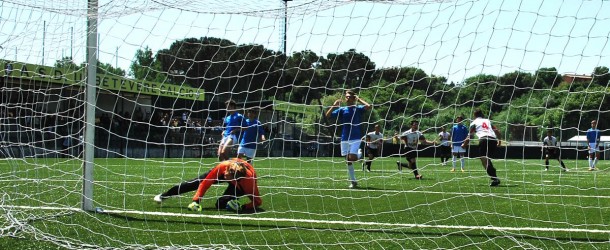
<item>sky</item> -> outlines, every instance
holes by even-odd
[[[500,75],[517,70],[532,73],[542,67],[556,67],[560,73],[590,74],[596,66],[610,66],[610,49],[607,44],[610,36],[610,1],[552,0],[520,0],[489,1],[467,0],[446,1],[402,0],[397,1],[295,0],[287,3],[287,53],[310,50],[322,56],[354,49],[370,58],[378,68],[407,66],[422,68],[426,73],[446,77],[455,83],[478,74]],[[282,0],[236,1],[182,0],[135,0],[129,1],[101,0],[99,6],[99,60],[128,70],[136,51],[148,47],[154,52],[169,47],[174,41],[186,38],[206,36],[224,38],[238,44],[261,44],[270,49],[281,51],[284,8]],[[77,63],[85,61],[86,35],[86,0],[15,0],[0,2],[0,58],[39,64],[51,65],[60,58],[72,55]]]

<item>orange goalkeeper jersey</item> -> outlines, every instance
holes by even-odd
[[[249,197],[251,201],[250,203],[244,205],[244,209],[250,209],[262,205],[262,200],[261,200],[257,184],[257,179],[255,171],[252,165],[243,160],[238,158],[223,161],[216,165],[201,182],[193,198],[193,201],[198,201],[207,191],[212,185],[221,181],[230,183],[243,192],[243,194]],[[239,180],[225,180],[224,176],[227,169],[233,162],[241,162],[247,167],[246,176],[238,179]]]

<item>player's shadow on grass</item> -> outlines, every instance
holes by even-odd
[[[258,208],[256,209],[248,209],[240,211],[239,214],[253,214],[263,212],[267,211],[266,210],[262,208]],[[159,208],[174,209],[181,209],[187,211],[189,211],[184,207],[186,206],[174,205],[160,205]],[[218,209],[215,207],[203,207],[203,211],[227,211],[224,209]],[[228,211],[227,212],[227,213],[232,214],[232,212]],[[111,214],[109,213],[109,215],[113,215]]]
[[[400,230],[376,229],[354,229],[350,227],[346,227],[341,225],[337,225],[331,229],[336,232],[343,231],[350,233],[354,232],[371,233],[379,233],[384,235],[393,234],[399,237],[407,235],[412,235],[418,237],[425,235],[437,238],[440,237],[452,237],[445,233],[438,232],[438,229],[430,229],[427,231],[423,228],[413,228]],[[278,225],[276,222],[269,225],[265,225],[261,223],[246,224],[243,220],[234,223],[226,221],[222,221],[222,226],[233,227],[251,227],[259,229],[261,228],[299,230],[299,229],[309,231],[313,229],[324,230],[329,230],[329,224],[320,224],[319,228],[307,223],[307,226],[297,226],[293,223],[290,223],[285,226]],[[202,225],[217,226],[220,224],[215,222],[187,221],[182,219],[171,220],[164,216],[163,219],[139,218],[123,214],[106,213],[107,216],[132,222],[145,222],[149,223],[153,222],[166,224],[169,223],[183,224]],[[570,236],[568,237],[559,237],[547,238],[542,236],[519,234],[519,238],[535,240],[543,240],[581,242],[607,242],[607,238],[582,238]],[[506,233],[494,231],[487,233],[459,232],[459,236],[464,236],[473,238],[478,237],[487,239],[492,238],[502,238],[506,237]],[[262,209],[257,209],[257,212],[262,212]],[[270,222],[274,219],[270,217]],[[454,233],[453,236],[458,235]],[[405,231],[410,230],[413,232]]]

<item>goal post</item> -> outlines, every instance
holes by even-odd
[[[82,209],[86,211],[95,211],[94,206],[94,162],[95,152],[94,148],[95,142],[95,111],[97,95],[96,87],[97,71],[97,56],[98,42],[97,38],[98,14],[98,0],[88,0],[87,17],[87,53],[86,57],[88,61],[87,63],[86,94],[85,105],[86,109],[85,113],[84,140],[83,163],[83,188]]]

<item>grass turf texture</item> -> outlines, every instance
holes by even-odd
[[[418,165],[424,180],[415,180],[411,172],[397,173],[396,158],[375,159],[371,173],[361,172],[361,163],[355,164],[360,188],[350,191],[345,164],[341,158],[273,158],[255,161],[263,203],[262,210],[254,214],[237,214],[213,208],[215,200],[224,190],[226,184],[214,185],[203,199],[204,212],[199,213],[186,210],[193,193],[169,199],[160,206],[152,201],[153,196],[184,180],[192,179],[212,167],[216,159],[95,159],[95,205],[113,213],[92,213],[80,211],[81,169],[79,161],[62,159],[4,159],[0,161],[0,187],[3,193],[0,221],[2,236],[14,236],[0,238],[0,246],[15,248],[57,248],[50,240],[57,240],[62,247],[69,242],[76,248],[98,247],[141,248],[171,247],[190,248],[196,245],[213,248],[271,248],[275,249],[330,248],[386,249],[403,248],[470,248],[495,249],[516,247],[553,249],[578,248],[610,249],[610,176],[603,161],[598,164],[603,170],[588,172],[586,160],[565,161],[571,172],[561,172],[555,161],[549,171],[545,172],[542,160],[494,160],[502,183],[499,187],[488,187],[489,180],[478,159],[467,160],[467,172],[450,172],[451,166],[440,166],[437,158],[418,158]]]

